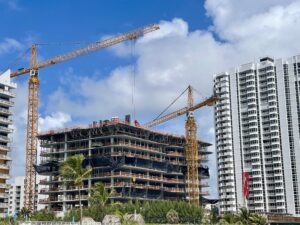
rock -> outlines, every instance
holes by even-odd
[[[103,220],[102,223],[104,225],[121,225],[121,221],[119,217],[115,215],[106,215]]]
[[[96,222],[90,217],[83,217],[82,220],[82,224],[85,225],[99,225],[97,224],[101,225],[101,223],[100,222]]]
[[[145,222],[142,215],[140,214],[128,214],[125,219],[128,221],[131,221],[139,225],[144,225],[145,223]]]

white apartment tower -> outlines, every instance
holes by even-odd
[[[14,182],[10,185],[9,194],[9,204],[8,213],[10,216],[14,216],[14,214],[20,211],[24,206],[24,196],[25,192],[24,187],[24,181],[25,177],[24,176],[14,177]]]
[[[215,75],[214,80],[214,91],[221,99],[216,103],[215,109],[216,148],[217,152],[219,193],[221,213],[238,211],[243,206],[255,212],[267,212],[271,213],[300,215],[299,189],[300,185],[300,70],[300,55],[286,59],[274,60],[268,57],[263,58],[257,63],[251,63],[242,65],[226,72]],[[248,201],[243,197],[242,172],[250,172],[250,195]]]
[[[8,213],[10,216],[14,216],[14,214],[19,212],[23,207],[24,209],[25,193],[25,176],[17,176],[19,177],[15,177],[13,181],[10,185],[9,194],[9,202]],[[36,185],[35,210],[40,210],[45,208],[45,205],[37,203],[46,197],[43,195],[38,194],[44,186],[37,184],[40,182],[41,176],[37,175],[36,178]]]
[[[11,129],[12,121],[12,113],[11,108],[14,104],[12,100],[15,96],[13,89],[17,88],[15,83],[11,82],[10,71],[8,70],[0,75],[0,217],[4,217],[8,209],[8,190],[7,179],[9,179],[10,165],[11,159],[9,155],[11,150],[10,147],[12,128]]]

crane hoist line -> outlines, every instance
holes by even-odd
[[[30,77],[28,83],[28,110],[27,125],[26,148],[26,167],[25,190],[25,207],[31,211],[34,211],[35,207],[35,192],[36,174],[33,166],[37,161],[37,147],[38,123],[39,111],[38,113],[39,100],[38,96],[40,83],[38,76],[39,69],[41,69],[53,65],[85,55],[89,54],[98,50],[112,46],[127,40],[134,40],[145,34],[158,30],[160,26],[157,24],[153,24],[121,34],[115,36],[107,39],[88,44],[87,46],[73,50],[40,62],[37,61],[37,50],[36,52],[37,45],[33,44],[31,47],[30,66],[27,68],[23,68],[10,74],[11,78],[17,77],[21,75],[29,73]]]
[[[183,93],[188,92],[187,102],[187,106],[161,117],[155,119],[141,126],[145,128],[150,128],[168,121],[182,115],[186,114],[187,116],[185,127],[185,157],[187,169],[187,199],[191,204],[200,205],[200,200],[201,188],[199,183],[198,166],[198,162],[199,158],[198,151],[199,148],[197,138],[197,126],[195,118],[193,112],[196,110],[205,106],[211,106],[220,98],[217,96],[213,96],[201,102],[194,104],[193,92],[193,88],[189,85],[187,89],[178,97],[170,104],[173,104]],[[170,107],[168,105],[167,109]]]

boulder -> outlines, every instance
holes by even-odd
[[[121,221],[119,217],[115,215],[106,215],[103,220],[102,223],[102,225],[121,225]]]
[[[145,223],[145,222],[142,215],[140,214],[128,214],[128,216],[127,214],[125,218],[127,221],[131,221],[139,225],[144,225]]]
[[[95,221],[90,217],[83,217],[82,220],[82,224],[85,225],[101,225],[101,222],[97,222]]]

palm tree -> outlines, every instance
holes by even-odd
[[[222,219],[221,224],[223,223],[224,224],[234,224],[239,221],[238,220],[238,219],[236,215],[232,213],[225,213]]]
[[[113,196],[114,192],[114,190],[113,189],[109,191],[110,190],[105,189],[105,185],[103,183],[99,182],[97,183],[95,183],[93,187],[90,191],[90,197],[89,199],[91,204],[93,205],[97,205],[101,207],[105,206],[111,196]]]
[[[252,215],[250,211],[246,208],[242,208],[241,207],[240,212],[238,216],[241,222],[242,222],[246,225],[251,225],[251,221]]]
[[[254,213],[253,215],[252,213],[251,220],[251,221],[253,225],[266,225],[268,224],[266,216],[265,216],[261,214]]]
[[[212,210],[209,216],[211,224],[217,224],[220,220],[220,216],[219,218],[218,212],[217,212],[213,210]]]
[[[26,220],[30,218],[29,217],[31,213],[32,212],[28,209],[24,207],[23,207],[18,214],[18,216],[22,217]]]
[[[66,182],[71,183],[76,187],[77,187],[79,196],[80,216],[80,225],[82,224],[82,211],[81,196],[81,192],[80,190],[83,186],[83,180],[88,177],[91,173],[92,172],[92,168],[90,167],[84,168],[83,165],[84,156],[82,154],[80,155],[76,155],[69,157],[63,162],[61,164],[59,170],[60,176],[65,179]]]

